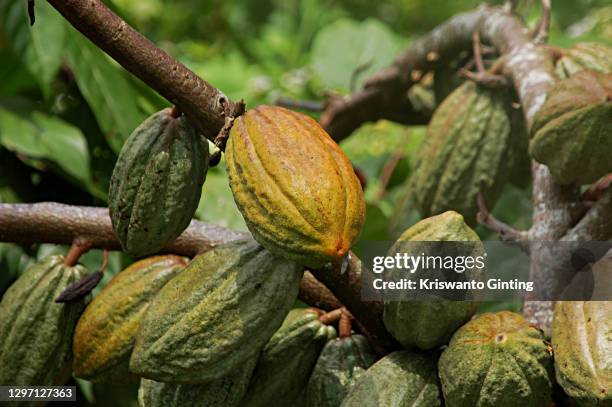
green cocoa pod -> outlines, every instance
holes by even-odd
[[[33,386],[61,385],[70,376],[70,364],[72,357],[72,339],[76,323],[85,306],[85,299],[70,303],[56,303],[55,299],[68,287],[86,275],[86,270],[80,265],[72,267],[64,265],[64,257],[60,255],[52,255],[30,266],[5,293],[0,304],[0,385]]]
[[[109,191],[109,209],[113,227],[124,251],[132,256],[139,257],[153,254],[180,235],[189,224],[197,208],[208,167],[208,144],[190,124],[184,116],[174,117],[170,109],[164,109],[145,120],[129,137],[122,148],[112,174]]]
[[[424,218],[452,209],[462,214],[470,225],[476,224],[477,198],[481,188],[488,206],[493,207],[499,196],[505,183],[509,181],[520,184],[529,177],[528,140],[521,111],[512,107],[516,97],[511,89],[490,89],[479,86],[468,80],[452,92],[438,108],[431,119],[415,170],[412,183],[415,195],[415,205]]]
[[[552,357],[541,331],[533,326],[520,315],[506,311],[494,313],[486,313],[467,323],[454,334],[449,345],[441,355],[438,365],[445,403],[449,407],[502,407],[519,406],[536,407],[551,406],[552,372]]]
[[[231,130],[225,153],[230,186],[236,203],[255,239],[273,253],[311,267],[318,268],[328,262],[339,262],[357,240],[365,220],[365,202],[361,185],[349,160],[339,147],[316,121],[307,116],[274,106],[258,106],[237,119]]]
[[[385,301],[384,306],[383,321],[389,333],[405,347],[415,347],[425,350],[434,348],[448,343],[453,333],[473,316],[479,307],[479,302],[471,301],[432,300],[421,301],[414,300],[398,301]],[[415,242],[477,242],[457,248],[462,251],[461,255],[476,257],[484,255],[484,249],[477,234],[470,227],[466,225],[461,215],[453,211],[449,211],[442,214],[425,219],[417,223],[405,231],[390,250],[388,256],[394,256],[398,253],[404,253],[409,251],[426,255],[434,255],[431,243],[423,243],[422,247]],[[468,276],[476,275],[484,270],[465,270]],[[405,278],[405,270],[400,270],[401,276]],[[440,272],[442,278],[445,272]]]
[[[159,381],[190,384],[200,383],[221,378],[240,367],[244,362],[258,354],[281,324],[296,299],[303,270],[295,263],[275,256],[249,238],[222,245],[197,257],[180,273],[166,284],[153,299],[141,321],[130,363],[130,370],[143,377]]]
[[[357,378],[362,374],[377,360],[377,356],[370,346],[367,339],[362,335],[353,335],[348,337],[332,339],[324,347],[318,359],[308,382],[307,391],[307,407],[338,407]]]
[[[326,342],[336,335],[334,328],[323,324],[318,320],[318,314],[309,309],[296,309],[291,311],[279,329],[265,346],[257,364],[246,395],[241,404],[246,407],[252,407],[276,405],[295,405],[304,400],[303,394],[318,357]]]
[[[582,71],[564,80],[557,82],[548,95],[547,99],[534,118],[532,129],[533,136],[530,145],[530,152],[534,159],[548,167],[554,179],[561,184],[585,184],[592,183],[612,170],[612,161],[609,156],[612,149],[612,80],[612,74],[603,74],[590,71]]]
[[[563,301],[555,304],[552,328],[552,344],[554,352],[554,360],[557,381],[568,395],[581,406],[612,406],[612,395],[609,391],[612,383],[612,302],[606,301],[581,302],[577,301]]]
[[[556,62],[556,72],[562,80],[584,70],[589,70],[606,74],[612,74],[612,48],[602,43],[578,43],[568,50],[563,50],[563,56]]]
[[[138,394],[139,407],[236,407],[240,405],[240,401],[246,392],[257,358],[252,358],[239,367],[237,371],[221,378],[201,384],[178,384],[158,382],[142,378]]]
[[[136,262],[116,275],[102,290],[87,307],[78,322],[73,341],[74,362],[73,369],[76,376],[95,382],[118,384],[129,382],[137,382],[139,378],[129,370],[129,361],[140,322],[151,300],[163,286],[186,266],[187,259],[179,256],[167,255],[152,257]]]
[[[377,362],[358,378],[341,404],[342,407],[427,407],[442,406],[436,370],[436,357],[432,354],[423,354],[405,350],[394,352],[384,357]]]

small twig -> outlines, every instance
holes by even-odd
[[[77,264],[80,257],[85,253],[92,248],[92,244],[89,240],[82,238],[75,238],[64,260],[64,264],[67,266],[72,267]]]
[[[103,261],[98,271],[89,274],[85,276],[78,281],[67,288],[55,299],[55,303],[68,303],[78,301],[88,295],[99,283],[108,264],[109,255],[109,251],[105,249],[103,252]]]
[[[228,101],[226,99],[222,99],[222,105],[224,106],[224,110],[230,109],[230,114],[225,116],[225,124],[214,139],[214,145],[220,150],[224,152],[228,137],[229,139],[229,134],[235,120],[240,116],[245,113],[246,107],[244,100],[239,101],[230,106]]]
[[[351,315],[347,312],[346,308],[340,308],[341,314],[338,325],[338,336],[341,338],[348,338],[351,334]]]
[[[342,314],[342,309],[340,308],[329,312],[325,313],[320,316],[318,318],[320,322],[326,325],[328,325],[339,320],[341,318]]]
[[[599,200],[602,196],[605,190],[607,190],[612,184],[612,172],[599,180],[595,183],[586,191],[582,194],[581,201],[591,201],[593,202]]]
[[[474,59],[477,70],[480,74],[484,73],[485,71],[484,65],[481,52],[481,48],[480,35],[478,30],[474,31],[472,36],[473,46],[473,51]]]
[[[509,86],[510,82],[505,76],[488,73],[489,72],[476,73],[470,72],[472,71],[463,70],[462,75],[480,85],[491,88],[504,87]]]
[[[541,12],[541,16],[537,24],[534,28],[534,35],[535,33],[534,42],[537,44],[542,44],[547,42],[550,29],[551,9],[551,4],[550,0],[541,0],[541,6],[542,10]]]
[[[378,197],[382,198],[385,194],[390,180],[397,166],[401,160],[404,156],[403,151],[403,146],[401,146],[401,151],[396,151],[396,152],[391,155],[385,164],[381,172],[380,179],[380,185],[378,193]],[[400,148],[396,149],[400,150]]]
[[[479,211],[477,215],[477,219],[478,223],[497,233],[500,239],[501,240],[507,242],[518,243],[521,248],[526,250],[527,248],[528,233],[524,231],[520,231],[495,218],[489,211],[486,205],[482,191],[478,194],[478,201]]]
[[[33,0],[28,0],[27,3],[27,9],[28,13],[29,21],[30,26],[33,26],[35,22],[35,1]]]
[[[321,101],[305,100],[297,100],[289,98],[281,97],[275,101],[275,105],[291,109],[297,109],[310,111],[315,112],[319,112],[324,110],[326,106],[326,102]]]
[[[326,311],[331,311],[343,306],[340,302],[326,286],[321,283],[307,270],[306,270],[300,283],[298,298],[307,304],[317,307]]]

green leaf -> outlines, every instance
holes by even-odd
[[[131,133],[145,118],[145,114],[139,110],[137,102],[139,95],[124,75],[123,69],[116,65],[104,54],[79,33],[71,29],[65,52],[70,65],[75,75],[75,79],[80,91],[92,110],[100,127],[104,133],[109,144],[115,152],[119,152],[124,142]]]
[[[79,129],[60,119],[40,112],[30,110],[29,106],[23,104],[19,106],[14,103],[10,106],[6,103],[0,105],[0,143],[8,149],[16,153],[30,158],[47,160],[57,165],[60,169],[82,185],[86,186],[90,185],[90,165],[86,139]]]
[[[351,78],[354,74],[356,69],[360,69],[355,84],[358,88],[367,77],[389,65],[400,51],[402,44],[391,30],[385,25],[377,20],[369,19],[361,23],[345,19],[329,25],[320,31],[315,38],[311,58],[311,64],[314,72],[323,86],[343,91],[349,91]]]
[[[61,65],[66,33],[66,27],[61,15],[46,2],[37,2],[36,7],[36,24],[30,28],[26,12],[26,3],[21,1],[7,2],[0,3],[0,19],[13,49],[28,70],[37,80],[44,95],[48,97],[51,93],[50,86],[56,75]]]

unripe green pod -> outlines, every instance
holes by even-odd
[[[164,286],[151,302],[140,324],[130,363],[130,370],[146,378],[166,382],[191,384],[207,382],[226,376],[237,369],[247,360],[256,356],[280,326],[297,297],[303,268],[295,263],[275,256],[250,238],[221,245],[197,257],[181,272]]]
[[[385,326],[395,339],[405,347],[415,347],[425,350],[431,349],[448,343],[453,333],[473,316],[480,304],[475,301],[463,301],[435,300],[425,300],[385,301],[383,319]],[[422,220],[406,230],[390,250],[388,255],[393,257],[396,253],[411,249],[415,252],[433,256],[431,242],[476,242],[465,246],[461,245],[462,255],[475,257],[484,255],[484,249],[477,234],[470,227],[466,225],[461,215],[453,211],[447,212]],[[421,249],[416,250],[415,245],[424,242]],[[469,249],[469,253],[462,252]],[[465,272],[472,274],[469,270]]]
[[[189,224],[197,208],[201,194],[201,189],[207,173],[209,155],[207,141],[200,136],[184,116],[176,117],[171,109],[164,109],[148,118],[131,134],[122,148],[112,174],[109,191],[109,209],[113,227],[124,251],[132,256],[139,257],[152,254],[158,251],[181,234]]]
[[[263,350],[256,367],[246,395],[241,404],[245,407],[264,407],[272,405],[292,406],[304,402],[306,385],[320,353],[327,341],[336,336],[335,328],[322,324],[318,319],[318,314],[309,309],[296,309],[291,311],[279,329],[272,337]]]
[[[70,365],[72,358],[72,338],[77,321],[85,306],[85,299],[70,303],[56,303],[55,299],[67,288],[87,274],[85,268],[79,265],[72,267],[64,265],[64,257],[60,255],[51,255],[30,266],[5,293],[0,304],[0,385],[33,386],[63,385],[70,375]]]

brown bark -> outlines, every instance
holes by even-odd
[[[229,100],[223,93],[201,78],[136,31],[99,0],[48,0],[72,25],[126,69],[181,109],[204,136],[213,141],[225,124],[235,116],[241,114],[244,109],[242,102],[236,103]]]

